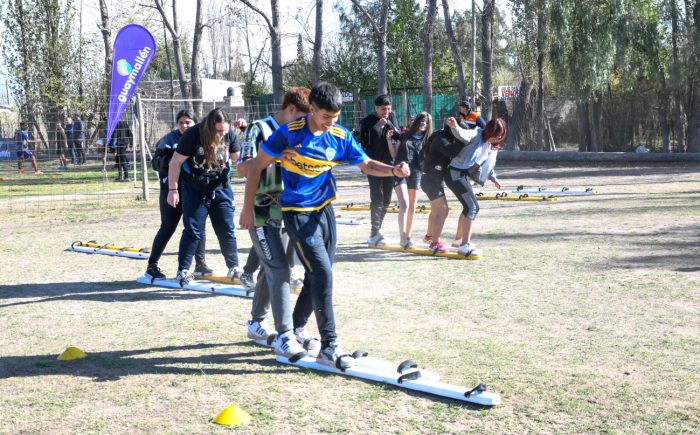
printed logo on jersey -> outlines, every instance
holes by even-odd
[[[282,158],[282,167],[288,171],[305,177],[314,178],[332,169],[332,168],[338,164],[335,162],[316,159],[309,157],[300,155],[296,152],[291,153],[285,153],[285,157]]]
[[[336,155],[336,150],[333,148],[326,148],[325,153],[327,159],[332,161]]]

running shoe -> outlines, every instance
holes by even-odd
[[[302,347],[308,351],[317,351],[320,347],[320,341],[307,335],[304,327],[296,327],[293,331],[297,341]]]
[[[401,245],[403,249],[413,249],[416,247],[415,245],[409,237],[405,242]]]
[[[179,270],[176,275],[175,279],[180,285],[182,287],[191,283],[193,279],[193,276],[186,270]]]
[[[350,355],[343,352],[338,340],[332,340],[327,347],[322,347],[316,359],[316,363],[344,370],[352,367],[356,364],[354,358]]]
[[[378,233],[374,235],[369,237],[367,241],[368,244],[375,245],[385,245],[386,243],[383,235],[379,232]]]
[[[37,170],[34,171],[35,175],[42,175],[44,174],[43,171],[37,169]]]
[[[442,253],[447,252],[447,248],[445,246],[443,242],[437,241],[432,241],[434,242],[430,243],[429,249],[435,253]]]
[[[146,271],[144,275],[147,278],[151,280],[164,279],[166,278],[166,276],[161,270],[158,266],[157,263],[152,263],[154,264],[149,264]]]
[[[249,339],[256,340],[267,340],[270,335],[275,334],[274,330],[270,326],[265,323],[265,320],[259,322],[257,321],[249,320],[247,326],[247,335]]]
[[[277,335],[273,343],[273,350],[275,354],[285,357],[291,362],[295,362],[307,355],[306,351],[297,341],[293,332],[291,330]]]
[[[426,234],[423,239],[423,242],[430,245],[431,244],[435,241],[434,240],[432,236]]]
[[[236,279],[240,280],[242,273],[238,266],[234,266],[229,269],[229,270],[227,274],[227,277],[231,279]]]
[[[18,168],[18,173],[20,174],[24,174],[25,172],[25,170],[21,168],[19,170]]]
[[[240,275],[240,281],[244,288],[249,291],[254,289],[256,284],[255,280],[252,274],[246,273],[245,272]]]
[[[204,262],[203,262],[196,264],[193,274],[195,276],[211,275],[214,271]]]
[[[464,244],[459,247],[458,252],[459,254],[464,256],[466,257],[477,256],[481,255],[481,251],[478,249],[473,245],[468,243],[469,244]]]

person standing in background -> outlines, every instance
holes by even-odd
[[[389,165],[393,165],[393,159],[390,153],[386,135],[389,130],[393,130],[396,135],[400,134],[396,117],[392,110],[391,99],[386,95],[380,95],[375,100],[375,111],[360,121],[360,142],[364,151],[370,159]],[[390,177],[380,177],[367,174],[370,192],[371,235],[366,243],[380,245],[385,244],[384,237],[381,232],[381,227],[391,201],[394,180]]]
[[[73,122],[71,130],[71,136],[76,157],[75,160],[75,164],[81,165],[86,163],[85,151],[85,143],[86,137],[84,125],[83,121],[81,119],[80,115],[76,113],[73,116]]]

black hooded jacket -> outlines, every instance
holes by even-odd
[[[389,151],[386,138],[386,133],[390,128],[388,124],[380,125],[378,123],[380,119],[375,113],[371,113],[360,121],[360,142],[363,149],[370,158],[388,164],[392,164],[393,160]],[[391,112],[388,117],[388,121],[392,123],[393,126],[398,127],[395,113]]]

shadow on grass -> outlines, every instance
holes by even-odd
[[[258,350],[233,353],[226,352],[189,356],[149,356],[149,354],[156,353],[191,351],[213,349],[248,344],[248,342],[240,343],[203,343],[188,345],[106,352],[92,352],[88,349],[84,349],[88,355],[85,359],[70,361],[58,361],[56,355],[0,356],[0,379],[20,377],[31,377],[61,375],[69,375],[93,378],[97,381],[114,381],[127,376],[150,374],[203,375],[212,374],[240,375],[260,373],[288,373],[292,368],[281,365],[273,358],[258,358],[262,356],[271,355],[269,350],[257,346]],[[261,369],[237,368],[237,364],[253,364],[261,367]],[[191,365],[194,367],[183,367],[183,365]],[[217,367],[202,367],[202,365],[213,366]]]
[[[682,268],[677,268],[676,271],[681,272],[700,272],[700,267],[680,267]]]
[[[165,289],[158,287],[153,287],[133,281],[112,281],[108,282],[93,282],[89,283],[75,282],[5,285],[0,286],[0,299],[24,299],[33,298],[29,300],[0,304],[0,308],[44,302],[51,302],[65,300],[75,300],[113,303],[111,302],[124,302],[147,301],[177,299],[195,299],[212,296],[207,294],[200,294],[184,293],[180,290],[174,289]],[[134,291],[132,290],[144,289],[144,291]]]

